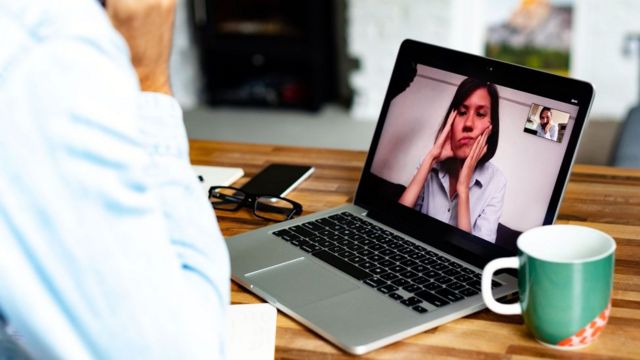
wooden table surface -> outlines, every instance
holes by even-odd
[[[503,316],[484,310],[359,357],[349,355],[282,313],[278,313],[276,339],[276,359],[338,359],[351,358],[374,359],[420,359],[443,358],[486,359],[520,359],[540,357],[593,359],[610,358],[640,358],[640,170],[584,165],[574,166],[557,222],[585,225],[605,231],[615,238],[617,245],[612,314],[607,326],[598,340],[584,350],[568,352],[550,349],[537,343],[527,331],[520,316]],[[244,169],[246,175],[235,183],[240,186],[267,164],[276,162],[311,165],[316,167],[314,174],[287,196],[303,204],[306,213],[311,213],[352,201],[365,158],[365,152],[279,146],[200,141],[193,140],[191,144],[191,159],[194,164],[239,167]],[[223,235],[230,236],[263,226],[265,222],[252,216],[250,211],[242,211],[217,214]],[[264,301],[232,282],[232,303],[260,303]]]

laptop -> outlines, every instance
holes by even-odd
[[[362,354],[485,308],[480,293],[480,280],[482,268],[493,258],[516,255],[516,239],[523,230],[554,222],[593,97],[593,87],[588,83],[490,59],[406,39],[400,47],[377,125],[353,203],[268,226],[227,239],[234,280],[339,347],[352,354]],[[516,273],[503,272],[493,278],[494,297],[505,297],[518,291]]]

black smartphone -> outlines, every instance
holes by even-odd
[[[271,164],[263,169],[245,184],[240,188],[249,193],[263,195],[279,196],[284,197],[292,190],[310,175],[314,171],[314,167],[301,165],[279,164]]]

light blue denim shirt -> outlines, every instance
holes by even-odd
[[[36,359],[225,359],[226,312],[230,298],[228,253],[214,215],[189,163],[188,146],[180,108],[172,97],[140,92],[125,42],[112,27],[103,9],[93,0],[0,0],[0,169],[0,310],[10,325],[21,337],[21,342]]]
[[[506,178],[499,168],[488,162],[477,167],[474,172],[470,183],[469,196],[470,217],[473,234],[493,243],[496,241],[497,229],[502,213],[506,188]],[[457,194],[450,198],[449,193],[449,174],[441,168],[439,164],[435,164],[428,176],[427,180],[415,206],[416,209],[451,225],[457,226],[457,215],[458,199]]]

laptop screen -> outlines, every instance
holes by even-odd
[[[467,66],[462,73],[413,62],[413,70],[395,94],[388,94],[367,166],[365,175],[385,185],[375,196],[384,198],[384,204],[396,203],[422,215],[457,228],[486,241],[511,250],[515,249],[515,241],[520,232],[551,222],[554,218],[579,136],[571,137],[580,116],[579,133],[585,118],[576,99],[544,96],[544,86],[535,86],[535,93],[509,86],[509,81],[500,81],[502,76],[484,72],[476,78]],[[525,68],[526,76],[535,76],[535,71]],[[580,99],[588,109],[591,99]]]

